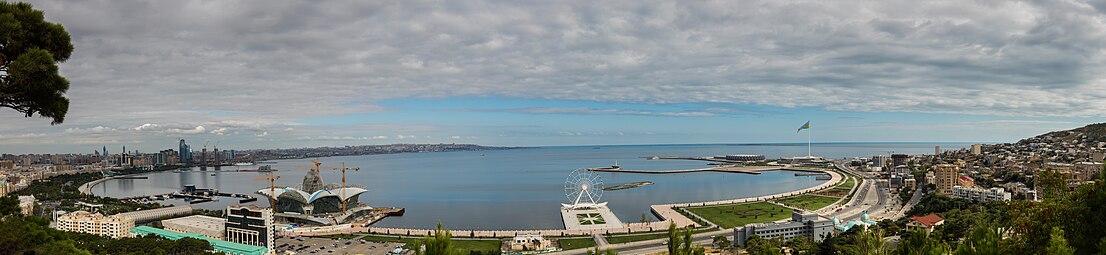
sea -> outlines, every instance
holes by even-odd
[[[432,228],[440,222],[450,230],[499,230],[564,229],[559,210],[561,203],[572,203],[565,191],[566,177],[576,169],[620,165],[623,169],[646,170],[692,169],[710,167],[706,161],[659,159],[650,161],[647,156],[720,156],[732,154],[759,154],[771,158],[807,156],[807,144],[721,144],[560,146],[499,150],[392,154],[317,158],[325,166],[337,167],[342,163],[361,170],[346,172],[347,183],[369,189],[359,197],[361,203],[377,207],[405,207],[404,216],[389,217],[374,224],[379,227]],[[770,171],[758,175],[710,172],[667,174],[597,173],[605,186],[647,181],[654,184],[628,189],[604,191],[600,197],[622,222],[657,221],[648,208],[654,204],[697,202],[760,196],[808,188],[823,183],[812,176],[797,176],[791,171]],[[259,206],[268,206],[268,199],[255,193],[269,187],[269,182],[255,179],[268,175],[262,173],[201,171],[195,168],[190,171],[148,173],[148,179],[109,180],[94,187],[93,192],[100,196],[123,197],[169,193],[180,190],[186,185],[256,196]],[[933,154],[935,145],[947,150],[971,147],[966,143],[814,143],[811,149],[814,155],[834,159],[887,155],[891,152],[907,154]],[[311,164],[306,158],[268,162],[280,177],[275,183],[279,186],[293,186],[301,183]],[[221,210],[240,201],[236,198],[223,197],[216,201],[192,205],[197,208]],[[322,171],[323,182],[341,184],[341,171]],[[228,166],[222,170],[254,169],[258,166]],[[165,200],[164,204],[188,204],[181,200]]]

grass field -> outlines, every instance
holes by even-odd
[[[563,250],[567,250],[583,248],[593,247],[597,245],[591,237],[586,238],[559,239],[558,241],[560,246]]]
[[[781,203],[811,211],[820,209],[825,207],[839,200],[839,198],[821,196],[811,195],[799,195],[777,200],[777,201]]]
[[[719,206],[697,207],[690,207],[688,210],[707,220],[712,222],[723,228],[730,228],[740,226],[751,223],[767,222],[785,219],[791,217],[790,209],[765,202],[755,202],[742,204]]]
[[[667,233],[661,233],[659,234],[636,235],[626,236],[614,236],[606,238],[609,243],[614,244],[631,242],[663,238],[667,238]]]
[[[461,249],[463,253],[468,253],[471,251],[500,251],[500,240],[452,240],[454,247]],[[367,236],[362,239],[369,241],[376,241],[391,242],[404,243],[404,249],[411,249],[415,248],[414,243],[422,238],[404,238],[389,236]]]

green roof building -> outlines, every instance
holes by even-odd
[[[183,233],[145,226],[137,226],[130,231],[137,236],[144,236],[152,234],[171,240],[176,240],[184,238],[194,238],[204,240],[211,244],[214,251],[235,255],[264,255],[270,253],[266,247],[242,244],[215,239],[209,238],[200,234],[192,233]]]

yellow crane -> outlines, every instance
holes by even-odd
[[[270,191],[269,195],[270,205],[274,212],[276,211],[276,207],[275,200],[274,195],[275,197],[275,181],[279,179],[280,177],[281,176],[276,176],[273,171],[269,171],[268,176],[264,177],[255,177],[254,180],[266,180],[270,182]]]
[[[345,166],[344,162],[341,163],[341,167],[325,167],[319,166],[322,164],[317,161],[311,160],[315,165],[315,169],[317,170],[321,169],[326,170],[336,170],[342,172],[342,187],[341,194],[342,212],[344,213],[347,208],[347,204],[345,198],[345,191],[347,186],[346,183],[346,176],[345,174],[347,170],[356,171],[360,170],[360,168],[351,168]]]

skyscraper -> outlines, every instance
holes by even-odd
[[[188,165],[192,163],[192,154],[189,146],[184,139],[180,139],[179,143],[179,147],[178,160],[183,164]]]

